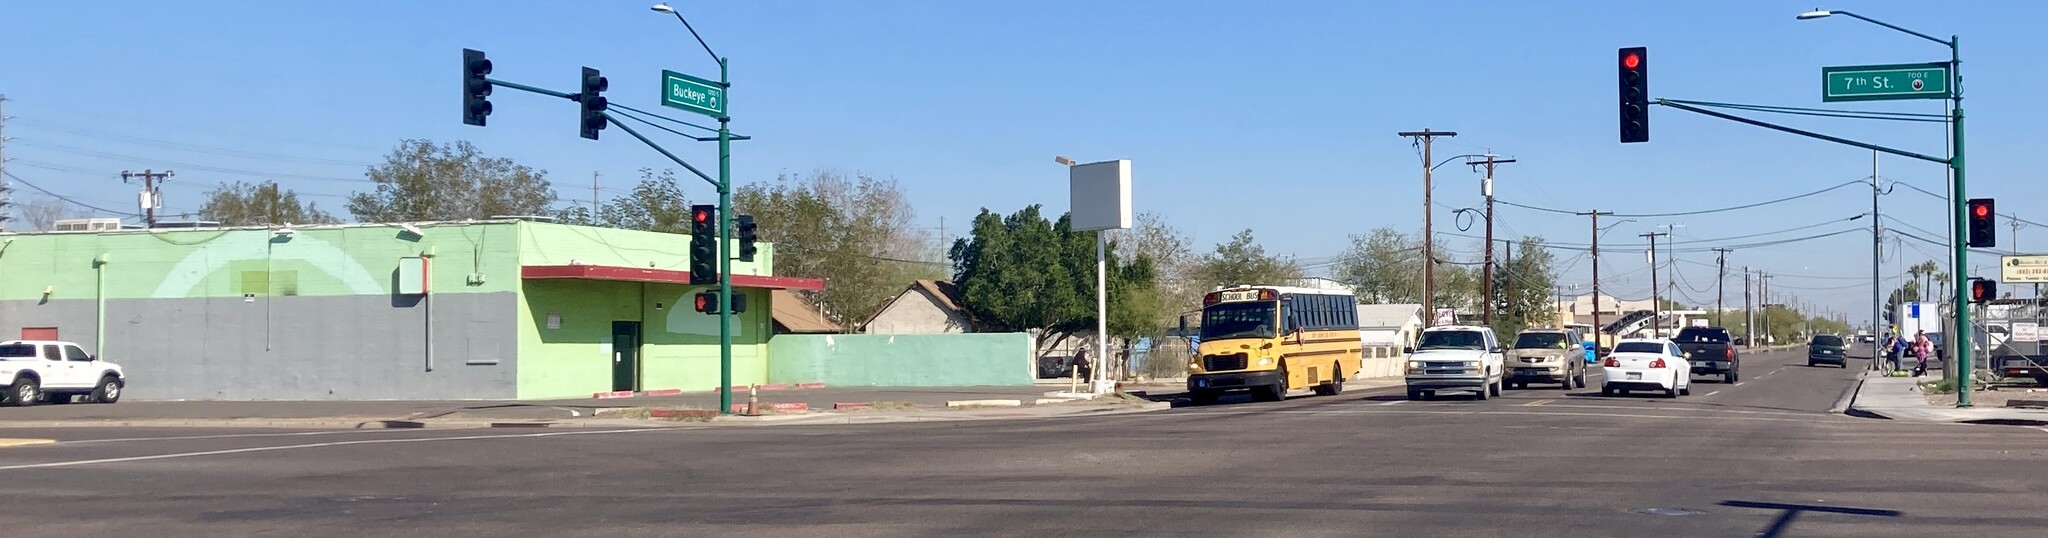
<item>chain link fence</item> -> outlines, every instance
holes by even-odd
[[[2003,382],[2031,382],[2048,387],[2048,341],[2044,328],[2048,328],[2048,302],[2036,299],[2029,300],[2005,299],[1972,305],[1972,369]],[[1958,334],[1953,331],[1945,331],[1946,335]]]

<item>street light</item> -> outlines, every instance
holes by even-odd
[[[651,7],[653,11],[665,13],[675,13],[675,10],[664,2],[663,3],[659,3]]]
[[[1951,153],[1947,161],[1952,177],[1949,205],[1953,234],[1950,239],[1953,252],[1953,270],[1956,282],[1967,281],[1972,268],[1968,265],[1967,247],[1964,243],[1966,220],[1965,210],[1962,206],[1967,198],[1965,166],[1964,122],[1965,116],[1961,103],[1962,99],[1958,36],[1942,39],[1846,11],[1816,9],[1797,15],[1797,20],[1810,20],[1843,15],[1944,45],[1950,49],[1951,59],[1948,64],[1950,101]],[[1952,290],[1956,330],[1964,335],[1955,339],[1956,373],[1954,378],[1958,396],[1957,408],[1973,407],[1969,385],[1972,379],[1971,351],[1972,341],[1968,334],[1971,330],[1967,287],[1958,285]]]
[[[733,314],[735,304],[731,279],[733,256],[726,254],[726,250],[733,244],[735,221],[732,217],[731,160],[730,142],[734,139],[730,129],[731,116],[721,110],[716,119],[719,123],[716,140],[718,145],[717,212],[717,242],[718,280],[717,287],[720,305],[718,312],[720,358],[719,413],[730,413],[732,406],[732,342],[734,333]],[[730,89],[729,66],[727,59],[716,54],[683,15],[664,2],[650,6],[653,11],[673,15],[720,67],[718,86],[723,89]]]

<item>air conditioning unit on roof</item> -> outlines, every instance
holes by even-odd
[[[52,231],[110,231],[123,229],[119,218],[89,218],[87,219],[66,219],[58,220],[53,223]]]

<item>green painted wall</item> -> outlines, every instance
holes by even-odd
[[[777,335],[772,339],[768,375],[769,383],[825,382],[828,386],[933,387],[956,386],[1028,385],[1034,383],[1030,337],[1022,333],[990,333],[978,334],[882,335]]]
[[[717,317],[692,310],[692,296],[708,288],[682,285],[554,279],[530,280],[521,287],[519,399],[582,397],[612,389],[612,321],[640,321],[642,335],[640,389],[710,390],[720,384]],[[521,222],[519,245],[520,265],[531,266],[580,264],[688,271],[688,237],[682,235],[553,224]],[[737,289],[748,297],[749,309],[734,319],[733,382],[736,387],[767,382],[767,349],[763,336],[771,330],[769,294],[762,289]],[[762,243],[754,263],[733,262],[734,274],[772,274],[772,245]],[[560,329],[547,328],[550,312],[560,317]]]
[[[0,246],[0,300],[41,300],[48,288],[50,300],[97,298],[94,259],[105,255],[105,298],[116,299],[272,296],[390,295],[399,259],[432,252],[432,292],[437,293],[513,292],[519,280],[517,232],[512,223],[479,223],[475,224],[420,225],[423,235],[416,237],[389,226],[371,225],[300,227],[286,239],[266,228],[89,232],[0,235],[13,240]],[[481,284],[472,284],[471,274],[481,274]]]
[[[526,266],[570,265],[573,261],[591,265],[688,271],[689,235],[531,222],[519,222],[519,263]],[[733,275],[772,276],[773,258],[773,244],[757,243],[757,254],[754,262],[733,261],[732,267]]]

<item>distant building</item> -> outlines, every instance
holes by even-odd
[[[783,289],[771,290],[771,301],[773,305],[772,317],[776,334],[828,334],[845,332],[843,327],[827,318],[820,309],[789,290]]]
[[[914,282],[860,325],[859,332],[870,334],[939,334],[976,332],[972,317],[961,305],[958,286],[953,282],[920,279]]]
[[[1423,325],[1422,304],[1360,304],[1357,308],[1362,341],[1368,345],[1388,345],[1400,347],[1411,347]]]

